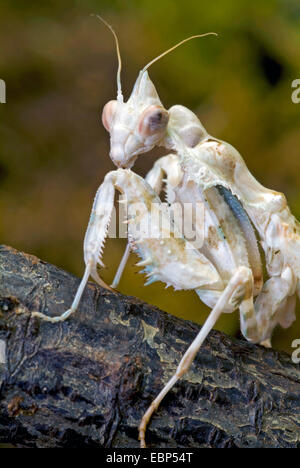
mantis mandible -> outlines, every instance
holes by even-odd
[[[102,265],[101,256],[112,212],[116,190],[122,194],[121,201],[130,206],[143,201],[142,209],[128,219],[128,245],[112,286],[117,286],[131,249],[143,259],[137,265],[145,267],[149,282],[161,281],[178,289],[194,290],[202,301],[212,309],[201,330],[187,350],[173,375],[143,416],[139,429],[140,447],[146,447],[145,436],[147,424],[164,397],[189,368],[202,343],[222,313],[230,313],[239,308],[242,334],[249,341],[269,346],[272,333],[277,324],[287,328],[295,319],[296,294],[300,292],[300,226],[288,208],[285,196],[262,186],[251,174],[239,153],[229,144],[209,135],[195,114],[184,106],[175,105],[166,111],[147,72],[152,64],[183,43],[198,36],[185,39],[150,62],[140,72],[128,101],[124,102],[121,86],[121,61],[117,36],[109,24],[100,18],[114,34],[119,62],[117,77],[117,99],[109,102],[103,108],[102,121],[110,136],[110,157],[118,169],[107,174],[96,195],[84,243],[85,271],[71,308],[58,317],[49,317],[35,311],[33,315],[55,323],[66,319],[76,310],[90,274],[101,286],[108,287],[98,275],[97,265]],[[201,224],[191,216],[195,231],[204,238],[201,247],[196,248],[181,233],[168,208],[163,208],[159,195],[164,184],[167,188],[169,208],[175,201],[183,206],[187,203],[203,205],[204,215]],[[137,158],[157,146],[162,146],[172,152],[158,160],[145,180],[130,170]],[[149,238],[135,227],[144,222],[154,224],[157,235]],[[168,237],[153,217],[153,207],[171,227]],[[264,254],[268,278],[263,283],[262,262],[254,231],[258,234]]]

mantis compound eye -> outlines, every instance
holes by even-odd
[[[102,114],[102,122],[106,130],[109,132],[111,127],[111,124],[114,118],[116,112],[117,106],[117,101],[115,100],[111,100],[104,106]]]
[[[167,111],[163,107],[156,105],[152,105],[145,109],[139,119],[138,126],[138,132],[143,136],[150,136],[161,133],[166,129],[169,119],[169,115]]]

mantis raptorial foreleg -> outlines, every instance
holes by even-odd
[[[101,286],[105,285],[99,276],[97,270],[97,264],[103,265],[101,259],[103,247],[111,217],[116,189],[123,193],[129,207],[128,232],[131,246],[142,259],[138,265],[145,266],[150,282],[161,280],[177,289],[194,289],[201,287],[216,289],[222,288],[222,282],[214,266],[202,255],[194,250],[183,238],[180,232],[174,227],[168,211],[146,181],[129,170],[120,169],[111,172],[106,176],[96,195],[89,224],[84,241],[84,257],[86,265],[86,270],[71,308],[61,316],[52,318],[34,311],[33,315],[54,322],[65,320],[71,313],[75,312],[90,274]],[[154,237],[149,237],[149,233],[144,230],[150,227]],[[162,217],[162,224],[165,230],[161,230],[159,221]],[[183,275],[177,275],[180,270]]]
[[[104,243],[111,215],[114,198],[114,187],[110,184],[103,183],[97,191],[84,241],[84,257],[86,266],[84,274],[70,309],[69,309],[60,316],[54,317],[50,317],[39,312],[33,312],[32,315],[53,323],[63,321],[76,311],[87,283],[90,275],[101,286],[107,289],[111,289],[99,276],[97,272],[97,262],[103,265],[101,261],[101,253]],[[99,206],[99,199],[101,202],[101,206]]]
[[[162,190],[163,181],[166,176],[167,188],[167,200],[169,203],[171,202],[169,193],[171,188],[178,185],[181,180],[183,175],[182,171],[180,167],[179,160],[178,156],[174,154],[170,154],[160,158],[154,165],[147,175],[145,179],[157,194],[159,195]],[[111,285],[112,288],[117,288],[119,284],[130,255],[130,247],[129,242],[127,245],[121,261],[119,265],[113,281]]]

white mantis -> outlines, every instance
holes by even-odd
[[[164,397],[174,385],[188,370],[202,343],[223,311],[229,313],[239,309],[240,313],[241,331],[247,340],[269,346],[273,329],[278,324],[286,328],[294,321],[296,295],[300,290],[300,233],[299,224],[290,212],[284,195],[265,188],[256,181],[249,171],[240,155],[232,146],[209,135],[194,113],[182,106],[176,105],[167,110],[163,106],[147,71],[150,65],[174,48],[192,38],[186,39],[148,64],[140,73],[128,101],[124,102],[120,82],[121,63],[117,38],[113,30],[116,42],[119,62],[117,79],[118,87],[117,99],[106,104],[103,110],[103,124],[110,134],[111,149],[110,158],[120,168],[107,174],[97,193],[84,243],[85,272],[71,308],[59,317],[49,317],[37,312],[32,314],[55,323],[64,320],[76,311],[83,291],[90,275],[102,286],[107,287],[97,273],[97,264],[102,265],[101,254],[111,216],[116,188],[122,195],[122,200],[127,202],[128,206],[143,201],[142,208],[130,218],[128,226],[129,243],[113,284],[117,286],[131,249],[143,259],[138,265],[145,266],[150,280],[162,281],[175,288],[195,290],[201,300],[211,307],[212,311],[197,336],[184,355],[177,368],[176,372],[151,404],[142,419],[139,429],[140,447],[145,447],[145,433],[148,422]],[[163,209],[159,196],[164,182],[173,197],[168,200],[170,205],[174,200],[182,206],[186,203],[201,204],[204,208],[203,222],[192,219],[195,229],[204,239],[200,248],[196,248],[180,234],[178,227],[172,220],[169,208]],[[145,180],[130,170],[138,156],[150,150],[156,146],[162,146],[173,152],[157,161]],[[144,236],[142,231],[135,229],[136,225],[148,222],[154,223],[157,235],[151,238]],[[159,210],[162,217],[172,226],[168,236],[153,220],[154,210]],[[257,231],[264,254],[268,277],[264,284],[260,252],[257,244],[254,227]]]

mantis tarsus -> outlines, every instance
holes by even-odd
[[[117,37],[111,27],[104,21],[112,31],[116,41],[119,64],[117,79],[118,90],[117,99],[107,103],[103,110],[103,124],[110,134],[110,157],[118,169],[107,174],[97,193],[84,243],[85,273],[71,308],[59,317],[48,317],[39,313],[32,314],[52,322],[64,320],[77,309],[82,293],[90,275],[102,286],[107,287],[97,273],[97,264],[102,265],[101,254],[112,212],[116,188],[122,195],[122,201],[126,201],[128,206],[143,201],[143,208],[129,220],[128,229],[129,243],[113,284],[116,288],[131,248],[143,259],[138,266],[144,266],[150,281],[161,281],[178,289],[195,290],[201,300],[213,309],[198,335],[185,353],[175,373],[144,414],[139,429],[140,447],[145,447],[145,433],[148,422],[164,397],[173,386],[188,370],[203,341],[214,326],[221,313],[230,313],[238,308],[240,312],[241,330],[247,340],[269,346],[273,329],[278,324],[286,328],[294,321],[296,294],[299,295],[300,257],[299,224],[290,212],[284,195],[265,188],[253,177],[238,152],[230,145],[209,135],[195,114],[184,106],[176,105],[167,110],[163,106],[147,71],[154,62],[183,43],[197,36],[186,39],[152,61],[140,72],[130,97],[126,103],[123,99],[120,76],[121,62]],[[171,215],[168,209],[161,210],[161,216],[172,226],[168,237],[157,225],[158,235],[154,238],[145,237],[133,227],[144,221],[154,223],[152,206],[159,211],[162,205],[159,195],[164,184],[173,192],[173,199],[168,201],[171,206],[174,200],[183,206],[187,203],[200,204],[204,207],[203,223],[193,220],[195,229],[204,238],[201,247],[196,248],[178,232],[178,226],[170,220]],[[151,150],[156,146],[162,146],[172,152],[157,161],[145,180],[130,170],[138,156]],[[263,282],[261,256],[256,240],[255,229],[259,238],[264,254],[268,278]]]

